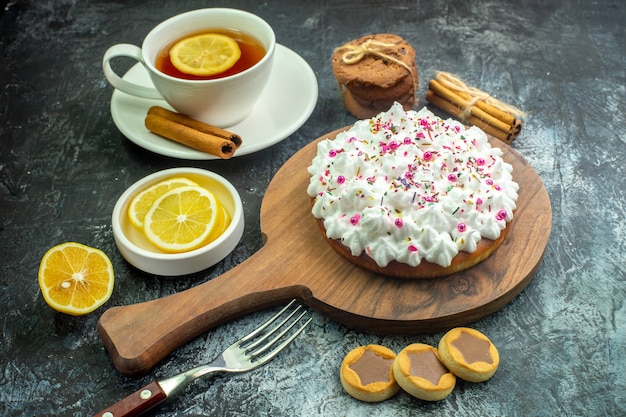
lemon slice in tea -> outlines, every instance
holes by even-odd
[[[236,41],[232,38],[225,35],[213,33],[207,33],[184,38],[173,45],[170,51],[170,59],[173,65],[180,71],[184,73],[199,76],[210,76],[219,74],[231,68],[239,59],[241,55],[241,51]]]

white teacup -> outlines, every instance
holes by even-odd
[[[261,18],[246,11],[223,8],[207,8],[183,13],[163,21],[148,33],[143,42],[141,48],[131,44],[116,44],[107,50],[103,58],[103,69],[106,78],[113,87],[127,94],[150,99],[163,99],[178,112],[216,126],[227,127],[239,123],[249,115],[266,86],[272,67],[276,41],[274,32],[270,25]],[[239,73],[222,78],[207,80],[187,80],[167,75],[156,68],[156,59],[159,52],[167,45],[185,36],[207,30],[220,28],[244,32],[256,38],[263,46],[266,52],[263,58],[250,68]],[[116,57],[129,57],[141,62],[146,69],[155,87],[147,87],[123,79],[113,71],[110,61]]]

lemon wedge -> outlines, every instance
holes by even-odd
[[[106,302],[112,294],[114,283],[114,274],[111,261],[105,253],[98,249],[74,242],[67,242],[50,248],[43,256],[39,267],[38,280],[44,298],[48,305],[57,311],[72,315],[79,316],[92,312]]]
[[[170,59],[173,65],[180,71],[184,73],[199,76],[209,76],[219,74],[231,68],[239,59],[241,55],[241,51],[236,41],[232,38],[225,35],[213,33],[207,33],[198,35],[187,37],[174,44],[170,50]]]

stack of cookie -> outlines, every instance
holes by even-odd
[[[418,73],[415,61],[416,53],[412,46],[399,36],[391,34],[375,34],[353,40],[335,50],[332,57],[332,64],[333,72],[340,86],[344,99],[345,108],[355,117],[361,119],[371,118],[381,112],[389,109],[395,102],[399,102],[405,110],[411,109],[415,103],[415,96],[418,84]]]

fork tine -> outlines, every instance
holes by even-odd
[[[249,352],[253,350],[258,346],[263,343],[271,336],[275,333],[281,328],[289,321],[290,321],[297,312],[303,308],[300,305],[278,324],[270,330],[265,333],[258,339],[246,346],[245,347],[246,351]],[[306,312],[303,312],[299,318],[294,321],[292,325],[287,328],[288,331],[293,325],[299,321]]]
[[[259,349],[255,350],[262,343],[266,341],[268,337],[272,335],[282,328],[282,327],[293,314],[282,322],[262,339],[254,343],[254,345],[247,348],[246,350],[250,356],[255,357],[261,356],[265,352],[288,333],[295,325],[299,323],[301,319],[305,316],[307,312],[305,311],[298,316],[292,323],[287,326],[278,334],[274,337],[268,342],[264,344]]]
[[[271,347],[279,340],[296,324],[302,319],[306,313],[305,311],[292,324],[279,335],[274,338],[271,342],[267,344],[258,351],[252,354],[254,360],[257,365],[261,365],[267,362],[273,358],[291,343],[308,325],[312,321],[312,317],[310,318],[290,336],[268,353],[262,356],[258,356],[260,355]]]
[[[247,335],[243,337],[239,340],[239,344],[243,344],[252,339],[262,332],[274,322],[287,310],[296,302],[295,298],[282,309],[272,317],[269,319],[262,325]]]

